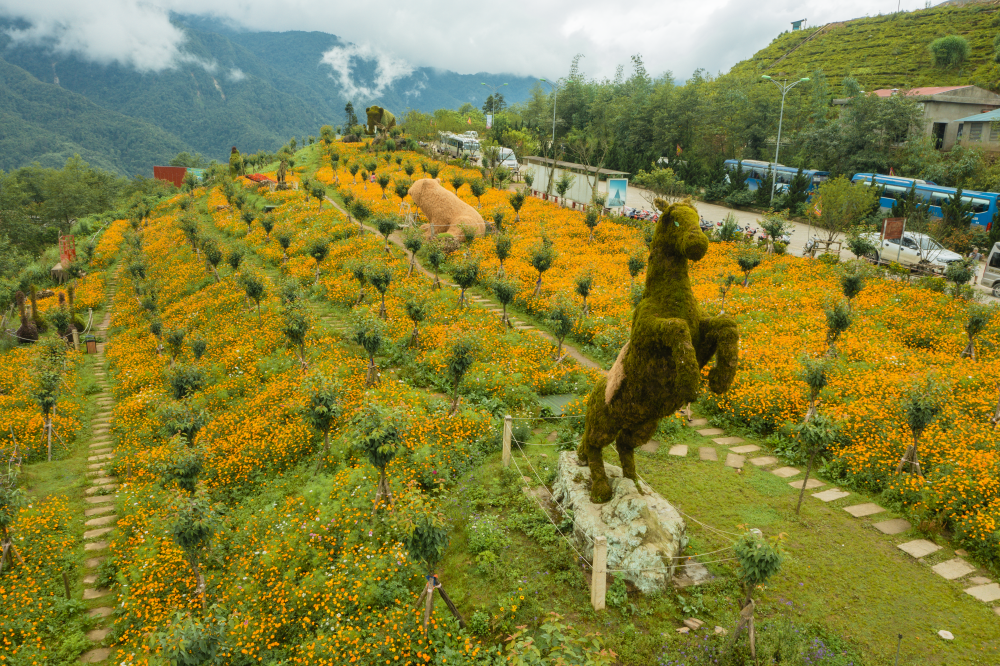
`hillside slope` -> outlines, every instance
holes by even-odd
[[[97,105],[82,96],[49,83],[42,82],[23,70],[0,58],[0,169],[9,170],[36,162],[47,167],[60,167],[76,152],[93,166],[125,175],[152,172],[149,165],[166,162],[178,152],[190,149],[183,141],[152,124]]]
[[[730,73],[738,75],[806,76],[821,68],[829,79],[833,93],[839,95],[841,80],[848,76],[856,78],[865,90],[972,84],[995,91],[1000,90],[1000,68],[994,60],[993,38],[1000,32],[998,3],[991,2],[958,6],[946,6],[861,19],[795,32],[785,32],[751,58],[734,66]],[[961,35],[967,39],[971,48],[970,58],[961,68],[943,69],[934,66],[927,47],[934,39],[951,34]]]

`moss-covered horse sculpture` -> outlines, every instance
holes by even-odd
[[[597,383],[589,397],[584,437],[577,451],[579,465],[589,465],[592,483],[591,500],[598,503],[608,501],[613,494],[605,472],[602,449],[614,441],[621,461],[624,475],[639,484],[634,465],[634,449],[646,443],[655,430],[661,418],[696,400],[701,386],[701,370],[714,355],[717,359],[708,377],[710,389],[716,393],[724,393],[734,381],[738,355],[738,333],[735,319],[723,316],[709,318],[703,315],[693,294],[688,274],[688,261],[700,260],[708,249],[708,240],[699,227],[699,215],[688,201],[670,205],[657,199],[657,207],[663,212],[657,223],[650,249],[645,292],[634,313],[630,340],[623,348],[607,377]]]

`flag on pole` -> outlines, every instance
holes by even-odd
[[[680,145],[678,143],[676,146],[676,153],[678,156],[681,155],[682,151],[682,149]]]
[[[471,125],[472,124],[471,117],[467,118],[467,124]]]
[[[889,173],[890,176],[895,176],[894,170],[893,167],[890,166]]]

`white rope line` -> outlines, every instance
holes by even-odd
[[[592,564],[585,557],[557,526],[549,514],[541,504],[540,498],[531,493],[527,493],[532,496],[542,512],[548,519],[557,532],[578,555],[579,557],[588,567],[593,568]],[[519,473],[523,479],[524,476],[516,462],[516,456],[511,455],[511,459]]]
[[[565,415],[561,416],[539,417],[510,417],[516,421],[541,421],[553,419],[583,418],[587,415],[583,414],[581,415]]]
[[[545,482],[541,478],[539,474],[532,465],[529,458],[522,451],[522,455],[529,467],[533,472],[535,474],[536,478],[541,486],[546,486]],[[593,538],[585,532],[581,533],[592,543],[594,542]],[[574,516],[573,522],[575,526],[577,524]],[[537,496],[535,500],[538,500]],[[516,441],[518,440],[513,440]],[[539,502],[540,504],[540,499]],[[564,513],[565,516],[565,512]]]

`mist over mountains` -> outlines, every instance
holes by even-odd
[[[247,32],[201,17],[173,16],[172,23],[186,35],[182,54],[158,67],[146,63],[144,67],[85,58],[44,37],[36,37],[25,24],[0,18],[0,169],[10,170],[36,161],[45,166],[60,166],[75,152],[95,166],[127,175],[151,175],[153,164],[164,164],[179,151],[199,152],[207,158],[225,160],[234,144],[243,152],[274,151],[291,138],[317,135],[321,124],[343,124],[345,103],[352,101],[360,116],[366,106],[376,103],[403,117],[408,109],[457,108],[468,102],[479,108],[491,91],[481,84],[502,85],[507,102],[524,100],[537,79],[499,74],[465,75],[419,66],[321,32]]]

